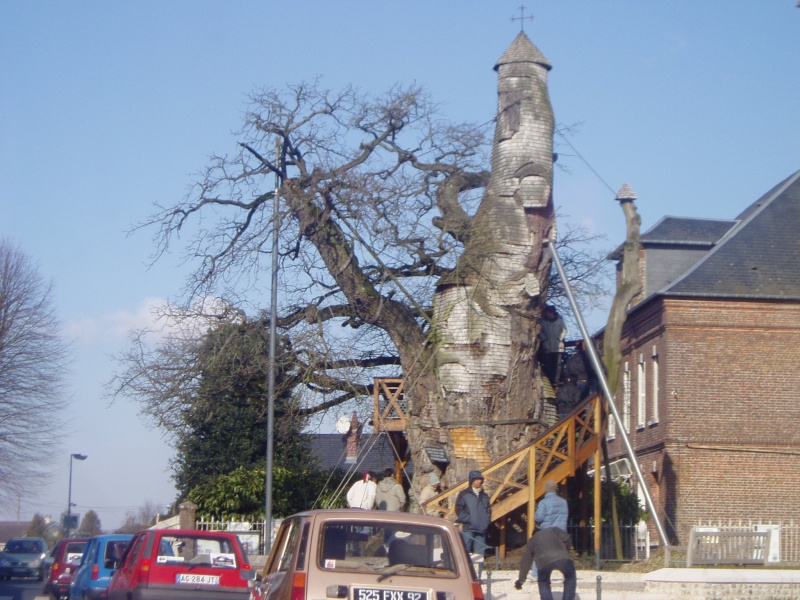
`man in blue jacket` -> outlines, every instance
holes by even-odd
[[[556,482],[552,480],[546,480],[544,484],[545,494],[543,498],[537,504],[536,510],[534,514],[534,520],[537,528],[541,530],[551,528],[557,528],[565,532],[567,531],[568,509],[568,502],[557,494],[558,487]],[[537,563],[534,561],[532,571],[532,578],[535,582],[538,578],[538,572]]]
[[[484,480],[482,473],[476,469],[469,472],[469,485],[467,489],[460,492],[456,501],[456,511],[457,517],[456,522],[462,525],[461,534],[463,538],[468,552],[484,555],[486,547],[486,533],[491,522],[491,514],[490,501],[488,496],[482,487]]]
[[[534,520],[537,526],[541,529],[556,527],[565,531],[567,530],[568,510],[568,502],[557,494],[558,487],[556,482],[552,480],[546,480],[544,484],[545,496],[538,502],[534,516]]]

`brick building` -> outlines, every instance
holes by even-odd
[[[624,445],[616,433],[621,425],[626,428],[668,535],[677,543],[686,543],[689,529],[703,520],[751,519],[768,525],[800,519],[800,427],[800,277],[800,170],[769,191],[733,220],[711,220],[665,217],[642,236],[640,272],[644,291],[633,301],[623,332],[623,371],[616,397],[622,423],[613,423],[609,429],[610,457],[618,460],[615,472],[624,472]],[[608,258],[621,261],[621,248]]]

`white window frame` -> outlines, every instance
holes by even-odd
[[[616,421],[614,417],[613,413],[609,412],[608,419],[607,440],[614,440],[616,437]]]
[[[651,355],[652,361],[651,373],[652,377],[651,391],[652,399],[652,405],[651,418],[649,422],[650,425],[656,425],[659,421],[659,357],[657,347],[653,346]]]
[[[628,361],[624,363],[623,378],[623,421],[622,425],[627,433],[630,433],[631,401],[631,374]]]
[[[647,382],[646,365],[643,354],[639,354],[639,358],[637,366],[637,428],[641,429],[645,427],[646,419],[646,400]]]

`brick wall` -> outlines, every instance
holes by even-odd
[[[623,337],[623,348],[631,373],[631,439],[668,533],[684,544],[689,528],[700,519],[763,518],[765,522],[800,518],[800,503],[795,500],[800,480],[800,379],[800,304],[771,302],[671,299],[657,298],[636,309],[629,318]],[[637,369],[644,369],[645,426],[637,428],[640,384]],[[619,438],[609,444],[612,457],[625,454]],[[657,390],[658,420],[653,422],[654,394]]]

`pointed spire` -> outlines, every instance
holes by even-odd
[[[553,67],[549,62],[530,40],[525,33],[521,31],[517,36],[498,61],[494,68],[497,71],[501,65],[524,62],[538,64],[549,70]]]
[[[619,189],[615,199],[620,202],[631,201],[638,199],[638,197],[632,188],[625,182]]]

